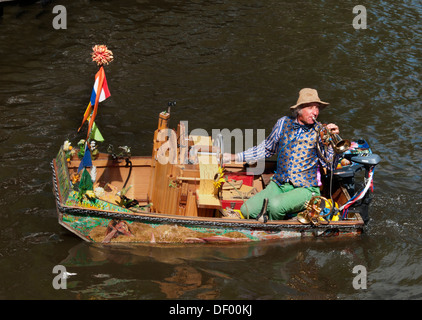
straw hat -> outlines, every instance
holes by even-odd
[[[318,94],[317,90],[309,88],[302,88],[299,93],[299,97],[296,104],[290,107],[292,110],[303,104],[315,102],[319,103],[321,109],[326,107],[329,103],[321,101],[318,95]]]

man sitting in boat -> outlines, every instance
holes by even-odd
[[[320,195],[320,178],[319,167],[330,168],[335,155],[331,145],[327,148],[321,148],[323,155],[317,152],[316,143],[323,143],[317,132],[315,120],[319,114],[329,103],[320,100],[317,90],[308,88],[300,89],[298,100],[296,104],[290,107],[293,116],[285,116],[279,119],[273,128],[271,134],[259,145],[237,154],[224,154],[225,161],[254,162],[260,159],[268,158],[277,153],[277,169],[266,188],[245,202],[241,208],[243,216],[257,219],[262,222],[269,220],[282,220],[294,213],[304,210],[305,203],[313,197]],[[334,134],[339,134],[339,129],[337,125],[331,123],[326,126]]]

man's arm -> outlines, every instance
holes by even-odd
[[[270,135],[263,141],[258,145],[248,149],[248,150],[235,154],[224,154],[224,162],[234,161],[239,162],[252,162],[257,161],[261,159],[271,157],[276,152],[282,129],[284,123],[285,117],[280,118],[274,126]]]
[[[320,137],[319,136],[317,143],[319,143],[321,152],[322,152],[322,157],[318,153],[318,157],[323,168],[328,169],[328,170],[335,169],[337,164],[338,158],[339,158],[335,153],[331,145],[330,145],[326,148],[324,148],[324,146],[322,142]],[[334,134],[340,134],[339,127],[333,123],[329,123],[331,124],[326,125],[328,130],[329,130]],[[325,161],[323,157],[326,157],[324,158],[328,161]]]

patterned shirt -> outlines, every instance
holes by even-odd
[[[317,139],[321,146],[320,150],[324,151],[321,140],[318,136],[315,126],[307,126],[299,125],[295,118],[286,116],[279,119],[273,128],[271,133],[262,143],[243,152],[236,154],[239,161],[253,162],[263,158],[267,158],[277,154],[277,169],[272,179],[279,185],[290,182],[296,187],[305,187],[318,186],[318,170],[320,165],[330,170],[329,164],[324,161],[319,155],[316,148]],[[330,145],[327,153],[323,155],[328,161],[332,161],[334,156],[334,152]]]

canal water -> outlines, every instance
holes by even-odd
[[[237,299],[254,300],[321,299],[422,299],[422,201],[421,197],[422,147],[421,68],[422,46],[421,1],[335,1],[145,0],[105,1],[53,1],[48,5],[6,6],[0,22],[0,299]],[[94,44],[105,44],[113,51],[115,60],[105,68],[111,97],[101,104],[96,121],[107,144],[130,146],[134,155],[150,155],[158,113],[167,108],[167,101],[177,101],[172,110],[172,126],[183,120],[189,121],[189,128],[216,129],[265,129],[268,134],[278,118],[288,114],[302,87],[318,88],[321,99],[331,103],[320,115],[321,120],[338,124],[343,138],[352,139],[364,138],[382,159],[374,174],[374,200],[370,210],[371,220],[361,238],[304,240],[222,247],[215,246],[133,247],[111,248],[87,244],[58,225],[52,188],[51,161],[64,141],[70,138],[74,146],[83,135],[75,135],[89,99],[97,67],[89,58]],[[53,288],[53,267],[64,264],[71,275],[65,290]],[[358,4],[366,8],[366,29],[354,29],[353,22],[359,13],[352,10]],[[366,272],[366,286],[355,286],[356,265]],[[57,5],[65,6],[61,18],[52,9]],[[56,30],[53,21],[67,28]]]

